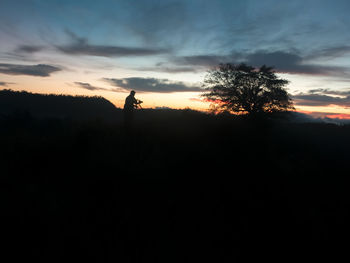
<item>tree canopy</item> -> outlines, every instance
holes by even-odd
[[[284,87],[290,82],[286,80],[278,78],[272,67],[268,67],[264,65],[259,68],[256,68],[243,64],[236,65],[228,63],[229,64],[220,64],[219,67],[209,71],[204,80],[203,85],[206,91],[202,95],[207,101],[212,102],[213,110],[217,112],[226,111],[252,115],[260,113],[268,113],[286,111],[294,109],[292,101]]]

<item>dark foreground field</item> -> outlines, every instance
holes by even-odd
[[[238,119],[230,116],[213,116],[191,111],[146,111],[138,112],[133,131],[125,132],[121,121],[59,119],[55,118],[37,118],[21,113],[3,117],[0,122],[0,143],[2,232],[3,248],[14,261],[18,259],[39,262],[162,262],[226,262],[256,260],[309,260],[326,259],[336,261],[338,257],[347,255],[347,241],[350,233],[348,216],[350,201],[348,178],[350,135],[350,126],[339,126],[321,123],[295,123],[284,121]]]

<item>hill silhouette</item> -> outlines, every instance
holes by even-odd
[[[98,118],[106,120],[112,120],[119,117],[120,113],[113,104],[104,98],[96,96],[92,97],[84,96],[57,95],[51,94],[35,94],[24,91],[0,90],[0,113],[3,115],[17,114],[18,115],[28,114],[37,118],[63,118],[84,120]]]
[[[200,261],[225,262],[265,259],[282,261],[286,259],[339,259],[344,255],[340,251],[346,244],[342,242],[350,233],[348,222],[350,199],[348,188],[348,157],[350,125],[337,125],[322,123],[302,123],[271,119],[254,120],[232,115],[212,115],[190,110],[149,110],[137,111],[133,133],[125,133],[122,123],[95,118],[88,106],[100,101],[114,115],[115,109],[102,99],[94,98],[85,103],[88,119],[76,121],[71,119],[35,117],[36,111],[29,109],[34,97],[24,93],[14,93],[23,96],[23,104],[32,115],[19,118],[0,118],[0,162],[2,186],[2,218],[6,231],[1,232],[6,244],[3,248],[14,259],[34,259],[38,262],[60,262],[68,260],[91,262],[196,262]],[[57,97],[59,107],[65,107],[64,99],[79,104],[83,99]],[[51,110],[48,101],[57,99],[43,95],[39,100]],[[52,108],[52,112],[66,112],[61,108]],[[77,109],[83,105],[71,105]]]

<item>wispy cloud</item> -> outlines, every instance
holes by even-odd
[[[0,73],[12,75],[24,75],[37,76],[46,77],[50,76],[50,75],[55,72],[63,70],[62,69],[55,66],[43,64],[31,65],[11,64],[0,63]]]
[[[171,52],[167,49],[157,48],[135,47],[129,47],[106,45],[97,45],[89,44],[87,38],[83,38],[76,35],[72,32],[68,30],[66,32],[71,39],[72,43],[67,45],[56,45],[57,50],[67,54],[74,55],[86,55],[93,56],[110,57],[133,56],[146,56],[162,54]]]
[[[74,82],[75,85],[81,88],[86,89],[92,91],[109,91],[116,92],[120,92],[123,90],[117,89],[110,89],[99,87],[94,86],[89,83],[83,82]]]
[[[157,92],[162,93],[181,92],[185,92],[202,91],[201,87],[191,85],[180,81],[172,81],[168,79],[144,78],[134,77],[132,78],[124,78],[120,79],[110,78],[104,78],[105,81],[114,86],[119,87],[127,91],[131,90],[135,90],[141,92]]]
[[[122,47],[116,46],[92,45],[88,44],[71,44],[73,45],[61,46],[57,46],[57,49],[64,53],[74,55],[81,55],[100,56],[105,57],[128,56],[146,56],[162,54],[168,52],[167,50],[163,49],[159,49],[137,48]]]
[[[316,51],[307,58],[312,59],[317,59],[321,58],[326,59],[332,59],[344,56],[345,55],[350,54],[350,46],[348,45],[341,45],[337,46],[334,46],[326,48],[321,49]]]
[[[145,67],[140,67],[136,70],[145,71],[163,72],[172,73],[198,72],[202,72],[219,65],[221,63],[233,63],[238,61],[242,61],[241,56],[237,54],[225,55],[213,55],[210,54],[206,55],[184,56],[169,56],[168,61],[164,62],[158,62],[155,66]],[[240,60],[237,59],[240,58]]]
[[[44,47],[43,46],[33,45],[20,45],[16,50],[16,52],[27,53],[35,53],[40,51],[44,49]]]
[[[189,66],[181,66],[167,65],[163,65],[157,64],[159,65],[146,67],[142,67],[134,68],[139,71],[159,72],[172,73],[174,74],[179,73],[194,72],[198,72],[204,70],[197,67]]]
[[[305,106],[327,106],[334,105],[346,108],[350,107],[350,92],[349,90],[343,91],[324,89],[315,89],[305,93],[300,93],[292,96],[296,105]]]
[[[91,84],[83,82],[75,82],[73,83],[81,88],[86,89],[91,91],[100,90],[107,90],[104,88],[93,86]]]

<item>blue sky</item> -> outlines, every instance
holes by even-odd
[[[191,98],[199,92],[200,82],[208,69],[220,63],[230,62],[235,63],[245,62],[254,66],[271,65],[285,78],[292,80],[288,90],[293,94],[297,104],[305,110],[327,107],[334,112],[347,113],[350,102],[349,92],[350,68],[350,15],[350,1],[310,0],[279,1],[275,0],[215,1],[198,0],[188,1],[153,0],[77,1],[32,0],[14,1],[0,0],[0,86],[16,89],[28,89],[32,91],[80,94],[96,94],[112,98],[124,96],[123,91],[133,88],[142,93],[144,97],[159,96],[159,103],[155,98],[150,105],[170,104],[180,98],[182,92],[186,103],[196,103]],[[33,85],[43,87],[36,90]],[[164,93],[168,93],[165,101]]]

